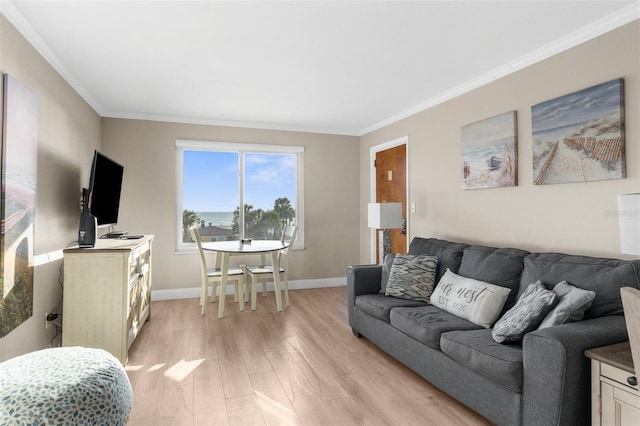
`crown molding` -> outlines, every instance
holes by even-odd
[[[14,0],[0,0],[0,12],[36,50],[62,77],[101,117],[103,115],[99,103],[94,100],[90,94],[71,72],[66,68],[62,62],[38,33],[28,22],[14,5]]]
[[[450,100],[562,52],[640,18],[640,0],[585,27],[516,59],[504,65],[433,97],[364,128],[350,130],[331,128],[316,128],[267,123],[209,119],[196,119],[148,114],[128,114],[109,111],[105,111],[55,54],[42,38],[24,18],[14,4],[15,0],[0,0],[0,14],[4,15],[36,50],[101,117],[131,119],[166,122],[248,128],[281,131],[288,131],[353,136],[362,136]]]
[[[325,128],[306,126],[298,126],[272,123],[226,120],[195,118],[138,113],[122,113],[107,111],[100,116],[107,118],[114,118],[162,122],[168,123],[185,124],[202,125],[239,128],[279,131],[334,135],[345,136],[361,136],[358,132],[354,130],[339,129],[333,128]]]
[[[377,122],[356,132],[358,136],[362,136],[450,100],[523,69],[606,33],[640,18],[640,0],[583,28],[565,36],[489,72],[479,76],[447,91],[428,99],[423,102]]]
[[[168,116],[140,113],[124,113],[105,110],[90,94],[84,87],[66,67],[41,36],[33,28],[14,5],[15,0],[0,0],[0,14],[4,15],[9,21],[36,50],[62,77],[96,112],[102,118],[115,118],[173,123],[231,127],[267,130],[325,134],[349,136],[359,136],[356,130],[287,125],[274,123],[250,122],[228,120],[191,118],[176,116]]]

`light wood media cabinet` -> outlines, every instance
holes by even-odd
[[[105,349],[126,365],[129,349],[150,314],[152,243],[154,235],[146,235],[139,239],[98,239],[94,248],[69,248],[64,250],[64,278],[62,346],[80,346]]]

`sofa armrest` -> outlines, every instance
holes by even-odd
[[[379,292],[381,288],[382,270],[382,265],[357,265],[355,266],[349,266],[347,270],[347,302],[349,323],[352,328],[354,327],[353,318],[353,311],[355,307],[355,297],[362,294],[374,294]]]
[[[590,360],[584,356],[584,350],[621,342],[628,339],[626,328],[623,316],[606,316],[538,330],[527,334],[523,340],[523,425],[580,425],[591,424],[589,407],[591,395],[590,384]]]

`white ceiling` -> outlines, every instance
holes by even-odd
[[[361,135],[510,73],[639,18],[639,1],[386,1],[28,1],[0,0],[0,10],[101,116]]]

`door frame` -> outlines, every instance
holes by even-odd
[[[405,136],[374,146],[370,148],[369,174],[370,174],[370,190],[369,202],[376,203],[376,174],[374,164],[375,159],[378,152],[382,151],[402,145],[405,145],[405,158],[406,182],[405,187],[406,189],[405,200],[407,208],[406,219],[407,243],[407,251],[410,243],[410,210],[409,195],[410,191],[409,154],[409,136]],[[370,229],[370,259],[371,263],[376,263],[376,229]]]

